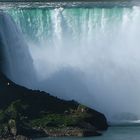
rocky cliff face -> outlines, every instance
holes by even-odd
[[[44,92],[31,90],[17,85],[12,82],[1,73],[0,74],[0,125],[1,123],[0,130],[0,137],[16,137],[22,135],[29,137],[54,136],[89,136],[100,135],[97,130],[106,130],[108,126],[106,119],[104,115],[92,109],[78,103],[74,101],[65,101],[52,96],[49,94]]]

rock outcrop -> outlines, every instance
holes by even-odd
[[[102,135],[97,130],[106,130],[108,126],[106,119],[104,115],[92,109],[78,103],[74,101],[65,101],[52,96],[49,94],[44,92],[31,90],[17,85],[4,76],[1,72],[0,75],[0,125],[1,123],[0,130],[0,138],[13,138],[16,140],[20,139],[27,140],[32,137],[57,136],[93,136]]]

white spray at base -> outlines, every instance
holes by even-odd
[[[36,89],[45,90],[56,96],[66,99],[73,99],[92,107],[104,113],[108,118],[108,120],[132,120],[140,119],[140,111],[139,107],[140,103],[140,26],[140,7],[134,7],[132,8],[95,8],[91,9],[85,8],[74,8],[64,9],[60,8],[56,9],[34,9],[30,10],[20,9],[16,10],[14,9],[8,11],[14,18],[18,25],[19,25],[27,40],[37,75],[38,79],[35,84],[37,85]],[[17,75],[16,79],[20,81]],[[25,53],[28,49],[23,50]],[[31,72],[34,69],[30,69]]]

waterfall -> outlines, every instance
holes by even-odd
[[[0,33],[1,51],[3,52],[4,56],[4,58],[2,64],[3,65],[2,68],[4,73],[12,80],[16,83],[31,88],[33,87],[33,82],[36,78],[35,72],[33,69],[33,61],[31,57],[29,52],[28,47],[23,38],[22,34],[11,17],[11,16],[2,12],[0,12]]]
[[[15,82],[19,83],[21,80],[28,81],[28,76],[23,76],[22,71],[31,76],[33,71],[35,70],[37,74],[36,87],[38,89],[47,91],[56,96],[66,99],[73,99],[78,101],[105,113],[109,120],[116,118],[122,118],[119,116],[125,116],[123,119],[127,119],[126,114],[130,114],[131,118],[136,118],[140,119],[140,112],[139,108],[140,96],[140,54],[139,56],[140,48],[140,44],[139,40],[140,32],[140,7],[132,7],[92,8],[40,8],[26,9],[18,8],[19,9],[12,8],[7,11],[13,18],[20,28],[29,47],[29,49],[25,43],[21,34],[17,30],[13,21],[10,17],[0,15],[2,19],[3,16],[6,21],[0,25],[5,27],[0,30],[0,35],[2,34],[3,40],[10,39],[10,43],[5,45],[7,59],[6,60],[5,72],[10,78],[12,73],[17,77]],[[29,67],[29,72],[25,68],[27,64]],[[25,60],[18,59],[22,56]],[[11,69],[15,65],[17,66]]]

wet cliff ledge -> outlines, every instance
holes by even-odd
[[[17,139],[21,138],[24,139],[36,137],[57,136],[94,136],[101,135],[98,130],[106,130],[108,126],[106,119],[104,115],[96,111],[78,103],[74,101],[65,101],[52,96],[47,93],[39,91],[31,90],[17,85],[11,81],[1,73],[0,74],[0,130],[0,138],[13,138]]]

